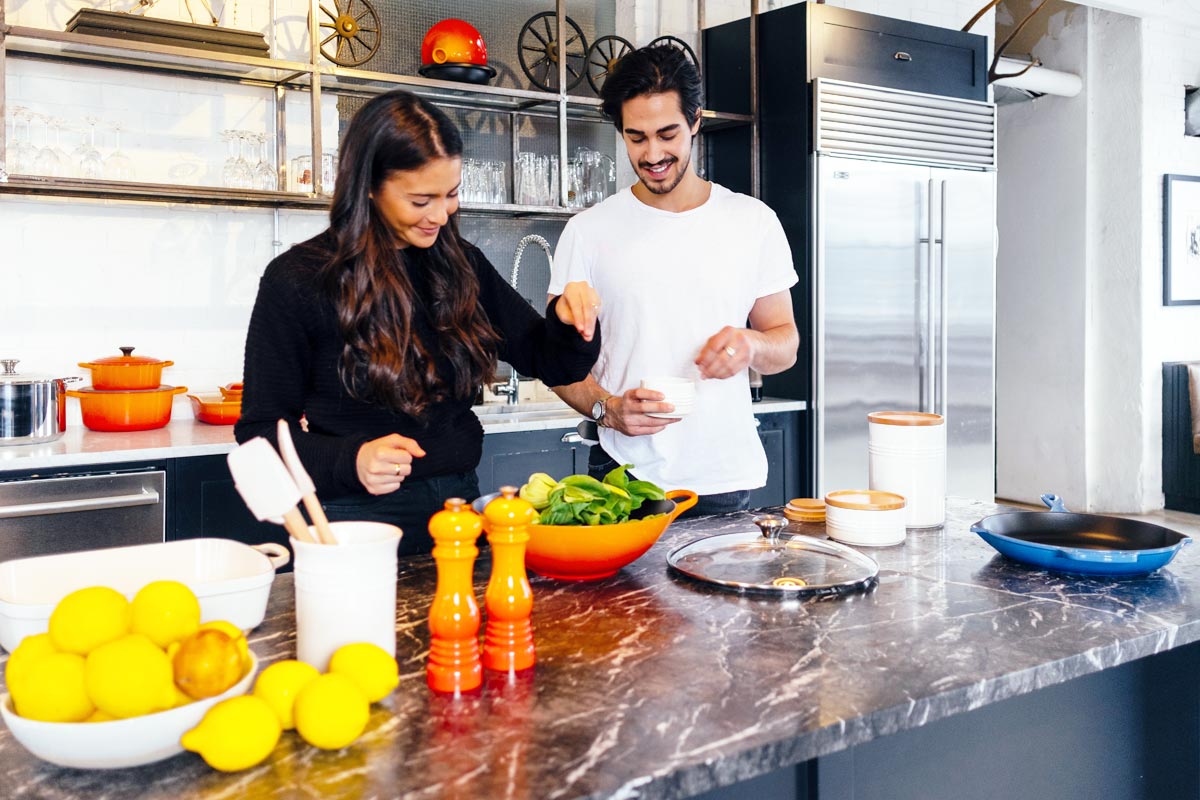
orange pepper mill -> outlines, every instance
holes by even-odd
[[[429,529],[435,543],[432,554],[436,562],[438,576],[435,593],[429,616],[430,634],[430,650],[427,666],[427,685],[436,692],[457,694],[475,690],[483,684],[478,635],[481,618],[472,583],[473,564],[479,552],[475,543],[482,530],[482,519],[463,498],[449,498],[442,509],[430,518]]]
[[[525,569],[524,560],[526,545],[530,537],[528,527],[536,518],[536,511],[530,503],[518,497],[516,487],[500,487],[500,496],[490,502],[484,510],[485,527],[492,552],[492,571],[485,595],[487,615],[483,649],[483,664],[486,669],[512,673],[531,668],[535,662],[535,650],[530,618],[533,602],[532,591]]]

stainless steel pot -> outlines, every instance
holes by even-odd
[[[31,374],[21,374],[16,371],[17,359],[0,359],[0,445],[26,445],[52,441],[62,436],[66,426],[65,383],[79,379],[78,377],[56,378]]]

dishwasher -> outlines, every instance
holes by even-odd
[[[161,469],[132,469],[127,471],[111,470],[100,473],[14,479],[0,482],[0,561],[75,551],[160,542],[165,540],[165,471]]]

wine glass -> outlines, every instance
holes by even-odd
[[[38,149],[33,164],[33,170],[35,174],[51,177],[63,177],[65,173],[65,160],[60,153],[57,144],[57,138],[61,121],[44,114],[39,114],[34,117],[42,123],[42,145]],[[51,132],[52,127],[55,135],[52,141]]]
[[[103,164],[103,174],[106,179],[117,181],[134,181],[133,161],[121,149],[120,136],[123,126],[118,122],[111,125],[115,138],[115,150],[105,158]]]
[[[249,166],[241,155],[242,131],[228,129],[222,132],[222,139],[227,143],[227,154],[222,171],[222,181],[225,186],[231,188],[247,188],[251,181]]]
[[[30,174],[33,170],[34,161],[37,154],[37,149],[32,142],[32,126],[33,113],[27,108],[16,105],[13,109],[13,137],[9,151],[9,169],[11,174]]]
[[[273,191],[278,189],[278,176],[273,164],[273,160],[270,156],[270,146],[272,138],[264,134],[252,134],[252,138],[258,144],[258,162],[254,165],[252,173],[254,189]]]
[[[84,133],[84,137],[80,147],[77,151],[77,159],[75,162],[79,178],[93,180],[98,179],[102,176],[104,164],[100,153],[95,146],[95,130],[97,119],[93,116],[86,116],[84,121],[88,127]]]

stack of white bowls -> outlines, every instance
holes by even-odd
[[[691,379],[668,376],[655,376],[642,379],[641,388],[661,392],[665,397],[664,402],[670,403],[675,407],[673,412],[650,412],[648,416],[663,418],[679,418],[687,415],[692,411],[695,398],[695,381]]]

